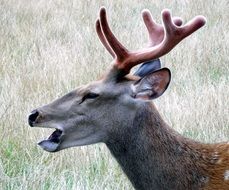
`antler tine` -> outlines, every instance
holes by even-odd
[[[98,18],[96,21],[96,31],[99,38],[101,42],[107,50],[111,55],[114,59],[115,57],[115,55],[113,51],[107,41],[105,37],[101,28],[100,21]]]
[[[142,15],[144,23],[147,29],[149,38],[149,46],[154,46],[160,43],[163,39],[164,35],[164,31],[162,26],[156,23],[152,17],[151,13],[150,12],[150,11],[145,9],[145,10],[142,11]]]
[[[103,33],[106,38],[106,39],[110,46],[113,50],[115,54],[116,58],[118,62],[121,62],[127,58],[129,54],[127,49],[121,44],[112,32],[108,24],[106,14],[106,10],[103,6],[100,10],[100,25],[102,29]]]
[[[185,34],[183,38],[184,38],[188,36],[200,28],[205,25],[206,22],[206,18],[203,16],[200,15],[195,17],[187,23],[183,28],[183,31]]]
[[[183,22],[182,18],[178,17],[173,17],[173,21],[176,26],[181,26]]]

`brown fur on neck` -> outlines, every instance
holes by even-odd
[[[183,137],[167,125],[162,119],[159,114],[151,103],[150,103],[137,113],[131,130],[125,132],[125,138],[121,139],[113,134],[111,135],[113,136],[107,144],[108,147],[111,151],[136,189],[143,190],[151,189],[166,190],[174,189],[175,190],[199,190],[211,190],[218,189],[225,190],[229,189],[229,181],[224,180],[224,174],[226,170],[229,170],[229,144],[203,144],[184,137]]]

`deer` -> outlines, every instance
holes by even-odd
[[[184,25],[181,18],[172,17],[170,10],[164,9],[161,14],[162,20],[162,25],[157,23],[153,18],[149,10],[143,10],[142,15],[149,37],[149,47],[133,51],[129,51],[115,36],[108,23],[106,9],[102,7],[99,13],[99,17],[96,22],[96,31],[100,40],[113,58],[111,66],[107,72],[99,79],[88,84],[81,86],[48,104],[40,107],[31,112],[28,118],[28,122],[31,127],[53,128],[55,131],[46,139],[41,141],[37,144],[46,151],[54,153],[67,148],[98,143],[104,143],[117,161],[135,189],[140,190],[229,190],[229,142],[225,142],[212,144],[199,142],[183,136],[177,132],[165,122],[154,104],[153,99],[160,97],[168,87],[171,79],[171,71],[167,68],[161,68],[159,63],[150,69],[143,69],[135,75],[130,72],[133,67],[144,62],[146,68],[148,63],[158,59],[171,51],[181,41],[205,25],[207,19],[199,14]]]

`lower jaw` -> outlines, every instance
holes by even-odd
[[[49,152],[54,152],[58,151],[58,150],[60,143],[54,142],[50,140],[42,140],[44,141],[40,141],[38,144],[41,148]]]
[[[46,140],[43,140],[38,143],[39,146],[43,149],[49,152],[54,152],[58,151],[59,146],[61,142],[60,139],[60,138],[62,135],[62,131],[57,129],[49,136],[50,137]]]

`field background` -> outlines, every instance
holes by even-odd
[[[92,0],[0,0],[0,189],[15,190],[41,190],[131,190],[132,187],[107,149],[103,144],[68,149],[54,154],[47,153],[36,146],[36,142],[50,134],[51,130],[35,128],[30,128],[27,123],[27,115],[35,108],[63,95],[78,86],[94,80],[108,68],[112,59],[100,43],[96,34],[94,25],[100,6],[106,6],[110,23],[114,32],[125,45],[131,49],[144,47],[147,42],[147,36],[141,17],[141,11],[144,7],[149,9],[156,20],[160,22],[160,13],[163,8],[170,8],[174,15],[181,16],[186,21],[199,14],[205,15],[208,21],[206,26],[180,44],[170,53],[162,58],[163,65],[170,68],[172,72],[172,82],[166,93],[155,102],[164,119],[174,128],[185,136],[205,142],[229,141],[229,55],[229,1],[201,0],[194,1],[190,0],[150,0],[146,1],[138,0],[125,1],[121,0],[111,1]]]

